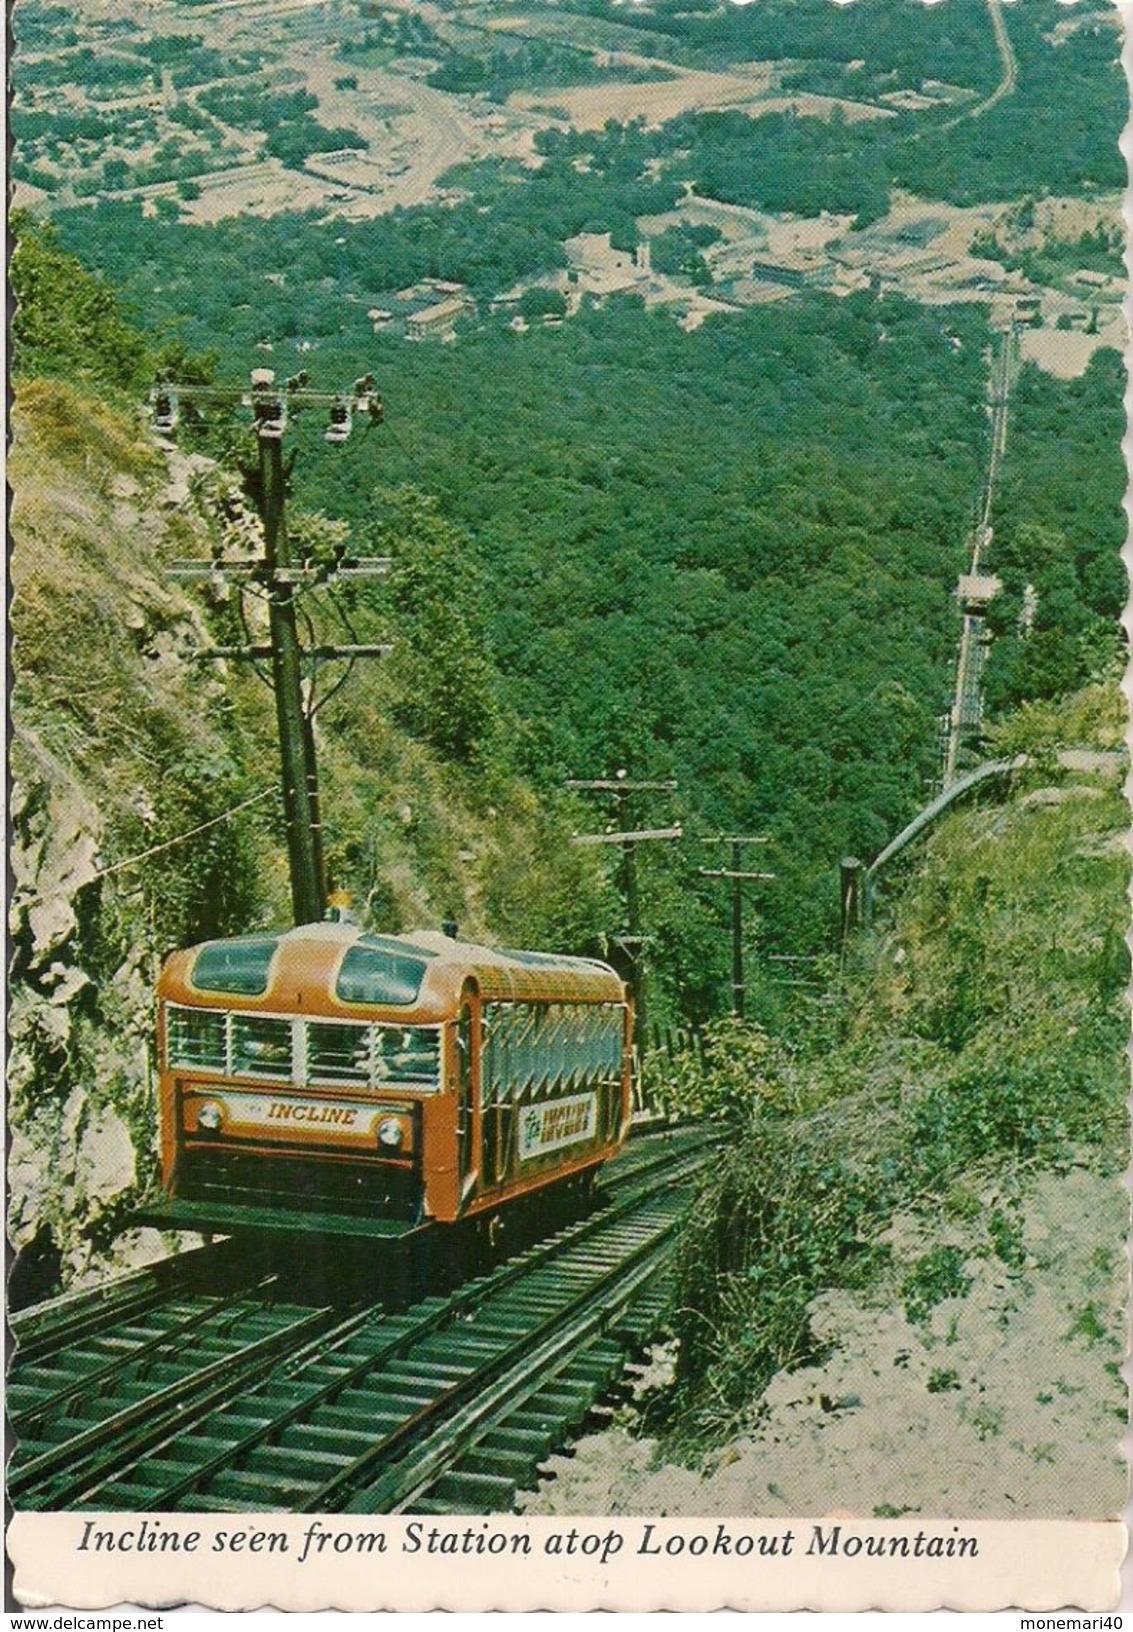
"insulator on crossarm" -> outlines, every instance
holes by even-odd
[[[351,435],[351,411],[348,403],[340,400],[332,404],[329,411],[329,421],[324,434],[327,443],[342,443]]]
[[[285,402],[277,396],[256,398],[253,405],[257,432],[261,439],[270,440],[280,440],[285,430],[287,422],[287,410]]]
[[[165,387],[157,387],[151,395],[154,429],[165,434],[174,430],[179,420],[178,402],[175,392]]]
[[[267,368],[256,368],[251,371],[251,403],[257,432],[261,440],[280,440],[288,422],[286,405],[275,383],[275,371]]]

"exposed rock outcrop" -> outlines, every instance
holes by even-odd
[[[204,851],[165,842],[239,800],[246,746],[217,677],[195,674],[185,655],[209,640],[203,610],[163,579],[162,563],[175,555],[208,553],[214,527],[196,497],[196,481],[211,462],[173,450],[160,457],[128,418],[58,382],[24,381],[18,394],[12,466],[14,685],[10,804],[9,1237],[20,1254],[11,1297],[42,1297],[87,1275],[105,1256],[156,1169],[156,1077],[152,1052],[154,979],[162,952],[186,932],[185,905],[229,890],[242,862],[232,836]],[[160,1236],[136,1231],[113,1252],[117,1262],[137,1261],[164,1249]],[[253,865],[255,849],[246,844],[243,867]],[[244,907],[255,894],[250,882],[239,899]]]

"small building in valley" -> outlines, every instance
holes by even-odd
[[[430,340],[453,342],[456,337],[456,324],[461,318],[475,313],[475,306],[469,296],[459,295],[446,298],[409,315],[406,320],[406,338],[413,341]]]

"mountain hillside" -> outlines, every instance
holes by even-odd
[[[922,802],[934,762],[934,716],[955,648],[954,576],[986,431],[986,321],[974,308],[921,310],[897,295],[834,300],[818,295],[687,333],[628,299],[531,335],[494,324],[452,349],[388,345],[382,379],[399,421],[329,449],[309,417],[288,428],[288,459],[298,457],[288,525],[316,562],[343,546],[393,559],[389,581],[346,584],[334,605],[303,601],[317,639],[393,644],[390,658],[322,676],[316,724],[329,869],[373,926],[394,932],[456,919],[465,932],[501,942],[615,957],[627,921],[611,851],[573,847],[571,835],[609,827],[614,810],[564,791],[572,775],[676,779],[676,795],[626,810],[630,827],[683,821],[684,843],[641,846],[639,879],[652,1019],[698,1027],[728,1003],[727,901],[700,877],[704,840],[729,832],[766,834],[772,883],[746,918],[750,1011],[779,1030],[814,1020],[798,959],[820,980],[837,921],[837,856],[874,853]],[[207,380],[217,363],[129,326],[107,284],[60,250],[52,230],[21,217],[13,266],[15,351],[12,1037],[13,1237],[45,1289],[105,1249],[153,1169],[152,980],[165,949],[287,918],[288,899],[272,696],[248,664],[195,661],[199,647],[246,644],[263,627],[264,607],[214,579],[187,592],[164,576],[170,562],[241,548],[257,554],[246,427],[183,418],[176,446],[145,431],[139,406],[158,366]],[[1003,630],[1005,700],[1032,684],[1063,692],[1110,662],[1121,463],[1109,442],[1121,385],[1118,359],[1100,352],[1068,405],[1051,386],[1024,377],[1005,479],[1014,489],[1001,524],[1006,602],[1039,601],[1031,634]],[[1056,445],[1069,477],[1021,459],[1032,446]]]
[[[22,377],[18,383],[10,477],[17,494],[13,523],[12,871],[10,1235],[23,1254],[13,1296],[71,1281],[105,1256],[132,1205],[153,1179],[156,1147],[152,988],[163,953],[174,946],[288,919],[289,900],[271,691],[237,665],[193,661],[233,614],[225,599],[184,592],[162,575],[173,558],[207,558],[219,537],[213,461],[157,442],[111,391],[55,378]],[[539,944],[591,944],[610,911],[606,882],[592,859],[569,845],[569,813],[543,801],[505,768],[486,774],[445,760],[421,733],[422,679],[406,651],[387,674],[356,675],[318,726],[333,866],[360,894],[359,906],[374,925],[394,931],[456,918],[467,932]],[[154,1232],[127,1235],[112,1248],[117,1260],[159,1249]],[[403,516],[402,551],[414,528]],[[428,577],[416,555],[417,589]]]
[[[653,1377],[677,1386],[644,1421],[632,1411],[614,1433],[585,1441],[530,1504],[529,1511],[1048,1517],[1110,1518],[1121,1510],[1126,1480],[1118,1442],[1127,1409],[1119,1368],[1124,1350],[1126,1116],[1128,807],[1122,795],[1124,706],[1116,687],[1096,686],[1059,706],[1028,707],[1001,729],[1000,749],[1028,755],[1008,789],[948,815],[885,892],[875,935],[861,940],[840,986],[826,1045],[801,1049],[721,1031],[712,1056],[719,1103],[733,1107],[734,1135],[690,1222],[674,1304],[675,1347],[661,1355]]]
[[[157,557],[175,538],[182,548],[203,532],[188,516],[190,467],[184,459],[167,463],[129,420],[93,395],[56,381],[26,380],[19,389],[10,473],[18,495],[13,517],[12,868],[10,1232],[17,1247],[33,1246],[49,1283],[62,1258],[73,1272],[114,1232],[122,1206],[147,1175],[152,1149],[151,989],[160,950],[195,921],[208,931],[228,930],[266,899],[255,860],[257,809],[214,826],[196,849],[168,841],[250,798],[258,785],[248,769],[251,742],[226,714],[222,687],[188,668],[183,653],[205,636],[200,613],[161,581]]]

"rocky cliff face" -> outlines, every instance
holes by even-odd
[[[9,1235],[20,1254],[12,1288],[16,1302],[81,1278],[105,1260],[125,1215],[153,1173],[155,1081],[151,1048],[153,979],[161,951],[184,929],[185,913],[168,915],[170,896],[189,908],[209,885],[210,862],[169,839],[230,805],[255,773],[251,745],[225,714],[223,689],[215,678],[196,678],[184,659],[189,647],[206,643],[200,611],[163,581],[160,563],[172,553],[206,553],[208,523],[190,489],[202,461],[153,448],[129,419],[57,382],[30,381],[19,389],[13,455],[13,673],[10,810],[11,872]],[[124,1236],[109,1255],[121,1263],[162,1250],[160,1239],[149,1230]],[[215,844],[211,868],[230,867],[248,830]],[[204,798],[185,782],[194,767],[211,771]],[[249,875],[238,893],[251,900],[256,882]]]
[[[135,1182],[136,1158],[126,1121],[110,1102],[90,1114],[91,1098],[80,1082],[67,1089],[72,1062],[83,1052],[83,1012],[91,983],[77,944],[79,898],[95,883],[103,828],[99,813],[64,762],[46,749],[37,732],[17,726],[13,750],[13,781],[11,795],[13,902],[19,979],[12,982],[9,1015],[11,1050],[9,1092],[12,1111],[9,1180],[11,1240],[40,1262],[40,1277],[78,1246],[63,1223],[86,1224]]]

